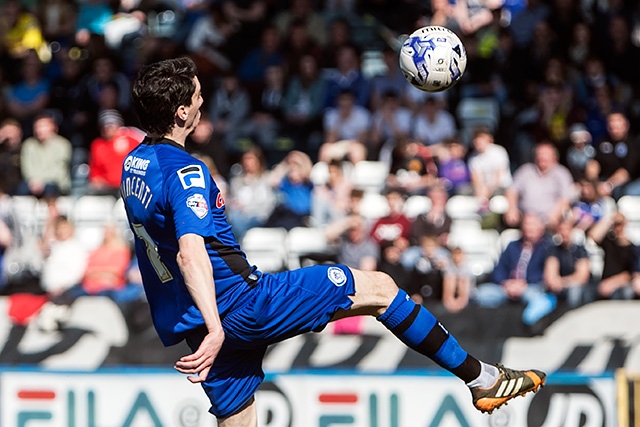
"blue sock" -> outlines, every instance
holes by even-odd
[[[480,362],[471,356],[459,345],[457,341],[426,308],[413,302],[405,291],[399,290],[397,295],[384,313],[377,319],[410,348],[428,357],[466,382],[474,381],[480,374],[481,368]]]

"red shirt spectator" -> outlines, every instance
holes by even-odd
[[[93,140],[91,145],[89,183],[92,191],[97,192],[117,190],[120,184],[122,165],[128,153],[140,143],[144,136],[140,130],[130,127],[124,127],[122,117],[117,110],[106,110],[99,114],[98,123],[100,127],[101,136]]]

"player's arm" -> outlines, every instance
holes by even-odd
[[[175,369],[184,374],[197,374],[188,378],[192,383],[203,382],[206,378],[211,366],[220,349],[225,338],[218,312],[212,268],[208,254],[206,250],[203,237],[196,234],[189,233],[182,235],[179,239],[179,252],[177,256],[177,262],[185,281],[188,290],[196,305],[202,314],[208,333],[195,353],[180,358],[175,365]]]

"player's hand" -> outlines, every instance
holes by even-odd
[[[217,332],[211,332],[205,336],[202,342],[195,353],[181,357],[173,367],[181,373],[191,375],[186,378],[193,383],[200,383],[205,381],[208,375],[210,369],[221,347],[224,340],[224,332],[221,330]]]

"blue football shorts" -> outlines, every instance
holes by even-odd
[[[221,319],[225,334],[225,341],[211,368],[207,379],[202,385],[212,404],[210,412],[218,418],[225,418],[235,413],[251,399],[263,380],[262,361],[268,345],[311,331],[318,332],[324,329],[338,309],[348,310],[352,304],[350,296],[355,294],[355,284],[351,271],[345,265],[318,265],[274,274],[264,273],[256,285],[245,294],[246,300]],[[187,338],[187,343],[193,351],[197,349],[207,331],[200,329]]]

